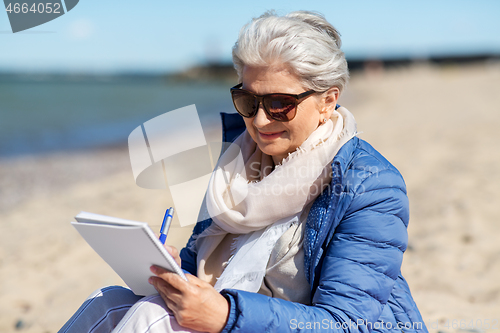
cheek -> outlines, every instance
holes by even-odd
[[[255,136],[255,130],[252,123],[253,118],[245,118],[243,117],[244,122],[247,130],[251,136],[251,137],[255,139],[254,134]]]
[[[301,126],[299,126],[295,128],[290,130],[290,138],[293,146],[300,146],[314,130],[316,128],[314,128],[309,124],[302,123]]]
[[[290,131],[292,139],[295,143],[299,145],[309,137],[309,135],[317,129],[319,125],[319,117],[317,111],[313,113],[304,114],[298,119],[296,118],[297,122],[293,122],[293,126],[290,126]]]

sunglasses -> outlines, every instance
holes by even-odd
[[[276,93],[263,95],[257,95],[241,88],[243,84],[241,83],[230,89],[234,106],[238,113],[242,116],[248,118],[254,117],[257,113],[261,102],[265,112],[271,119],[282,122],[290,121],[295,117],[298,104],[300,103],[308,97],[317,92],[313,90],[310,90],[297,95],[291,94]]]

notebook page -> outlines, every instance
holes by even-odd
[[[175,272],[185,279],[183,272],[163,246],[156,238],[151,230],[147,226],[121,226],[115,225],[72,222],[72,224],[87,242],[108,264],[123,280],[135,294],[147,296],[158,293],[153,286],[148,283],[148,278],[153,275],[150,270],[150,265],[157,265],[170,271]]]

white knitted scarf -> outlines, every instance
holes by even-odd
[[[204,272],[204,265],[207,259],[227,234],[240,234],[232,244],[230,260],[214,286],[218,290],[229,288],[257,292],[260,288],[272,250],[276,242],[293,223],[297,223],[304,207],[315,199],[331,182],[331,161],[343,145],[356,135],[356,123],[354,117],[347,109],[339,107],[327,122],[319,126],[300,146],[273,169],[274,164],[271,156],[264,154],[245,130],[220,158],[209,184],[202,211],[208,212],[214,223],[199,235],[195,244],[198,260],[198,273]]]

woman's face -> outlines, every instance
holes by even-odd
[[[257,113],[253,118],[244,118],[247,130],[262,152],[273,157],[274,163],[278,164],[290,153],[296,150],[322,122],[325,117],[329,119],[332,111],[331,107],[326,107],[325,100],[320,94],[315,94],[304,100],[298,105],[295,118],[288,122],[280,122],[272,119],[267,116],[261,104]],[[287,70],[286,66],[255,67],[245,66],[242,73],[242,88],[258,95],[277,93],[300,94],[308,90],[303,87],[296,76]],[[337,94],[335,94],[335,103]]]

